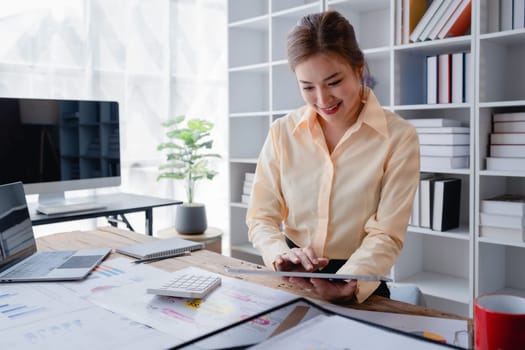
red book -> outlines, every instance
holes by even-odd
[[[438,35],[441,40],[445,37],[451,37],[464,35],[470,27],[471,23],[471,14],[472,0],[463,0],[463,3],[458,7],[449,20],[445,25]]]

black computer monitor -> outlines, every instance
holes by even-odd
[[[117,186],[121,184],[119,125],[119,106],[117,102],[111,101],[17,98],[13,97],[0,97],[0,184],[19,181],[23,182],[26,194],[39,194],[39,201],[48,198],[63,197],[65,191]]]

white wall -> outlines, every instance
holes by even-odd
[[[14,2],[3,2],[0,20],[0,95],[24,97],[107,99],[120,101],[122,186],[98,191],[103,192],[122,191],[171,198],[184,199],[183,183],[156,180],[157,166],[163,157],[155,148],[163,139],[162,121],[180,114],[212,120],[216,126],[214,131],[215,151],[223,155],[223,159],[215,164],[219,174],[212,182],[202,182],[197,185],[196,200],[206,203],[209,225],[226,229],[228,225],[227,123],[226,64],[226,6],[223,0],[18,0]],[[34,227],[38,235],[76,229],[90,229],[107,223],[101,219]],[[173,225],[175,207],[154,209],[154,231]],[[128,218],[137,231],[144,231],[144,214],[129,214]]]

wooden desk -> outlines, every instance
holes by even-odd
[[[124,222],[129,229],[134,231],[124,214],[144,211],[145,215],[145,233],[149,235],[153,234],[153,208],[158,207],[181,204],[183,201],[148,196],[125,193],[115,193],[113,194],[98,195],[85,199],[91,201],[95,201],[106,206],[105,208],[80,212],[76,212],[53,215],[44,215],[37,212],[36,209],[37,203],[29,203],[29,209],[31,217],[31,221],[33,225],[38,225],[102,217],[106,217],[111,225],[116,227],[119,221]],[[120,215],[121,220],[117,219]]]
[[[263,268],[259,265],[229,257],[224,256],[208,250],[200,250],[194,252],[190,255],[159,261],[151,264],[157,267],[169,271],[179,270],[186,267],[195,266],[220,274],[234,277],[254,283],[287,291],[305,297],[316,298],[312,293],[299,289],[294,285],[283,281],[276,277],[257,275],[236,276],[225,272],[223,267],[228,266],[240,268]],[[112,227],[103,227],[93,231],[76,231],[45,236],[37,239],[38,249],[46,250],[91,248],[104,247],[116,248],[124,245],[149,241],[156,238]],[[352,304],[348,307],[364,310],[387,312],[459,319],[467,319],[460,316],[446,313],[377,296],[371,296],[367,301],[361,304]],[[109,259],[121,256],[117,253],[111,253]]]

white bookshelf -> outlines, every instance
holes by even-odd
[[[525,112],[525,70],[522,63],[525,58],[525,28],[501,31],[494,27],[495,18],[489,7],[493,5],[489,0],[483,0],[480,5],[475,28],[477,40],[476,54],[477,60],[477,78],[479,83],[476,92],[477,107],[476,112],[476,122],[477,145],[475,152],[476,161],[475,174],[475,203],[479,204],[481,200],[503,193],[525,194],[525,173],[519,172],[486,170],[485,159],[488,155],[489,135],[491,131],[491,118],[493,113],[506,112]],[[501,240],[479,237],[479,206],[477,204],[475,214],[475,255],[474,295],[499,292],[525,296],[525,273],[521,267],[525,262],[525,242],[508,242]]]
[[[303,104],[297,85],[285,59],[285,35],[301,16],[327,8],[337,10],[347,17],[354,26],[360,45],[364,52],[372,74],[377,81],[374,91],[383,106],[392,110],[406,118],[451,118],[461,121],[462,125],[470,127],[470,165],[464,169],[421,169],[421,171],[456,177],[462,180],[460,228],[444,232],[438,232],[419,227],[409,226],[403,251],[391,274],[396,283],[414,283],[422,289],[429,307],[473,316],[473,298],[481,293],[508,291],[525,295],[525,274],[520,267],[525,265],[525,243],[502,241],[478,237],[479,205],[481,199],[506,192],[525,194],[525,174],[517,172],[501,172],[485,170],[484,160],[486,156],[492,113],[499,112],[525,111],[525,71],[521,64],[525,59],[525,29],[498,31],[493,24],[492,0],[472,1],[471,34],[454,38],[398,45],[394,44],[395,0],[327,0],[323,1],[279,0],[229,0],[229,31],[230,186],[231,256],[262,262],[260,256],[248,243],[245,221],[247,205],[240,203],[245,172],[254,172],[258,155],[272,121]],[[473,94],[466,103],[427,105],[426,100],[425,56],[467,51],[473,54],[472,73]]]
[[[228,0],[228,57],[229,92],[230,176],[230,232],[231,256],[262,263],[261,257],[248,241],[245,220],[247,205],[241,202],[242,190],[245,172],[255,172],[257,159],[271,124],[274,120],[303,104],[294,76],[287,65],[284,39],[288,30],[304,15],[322,10],[322,1],[300,0]]]

